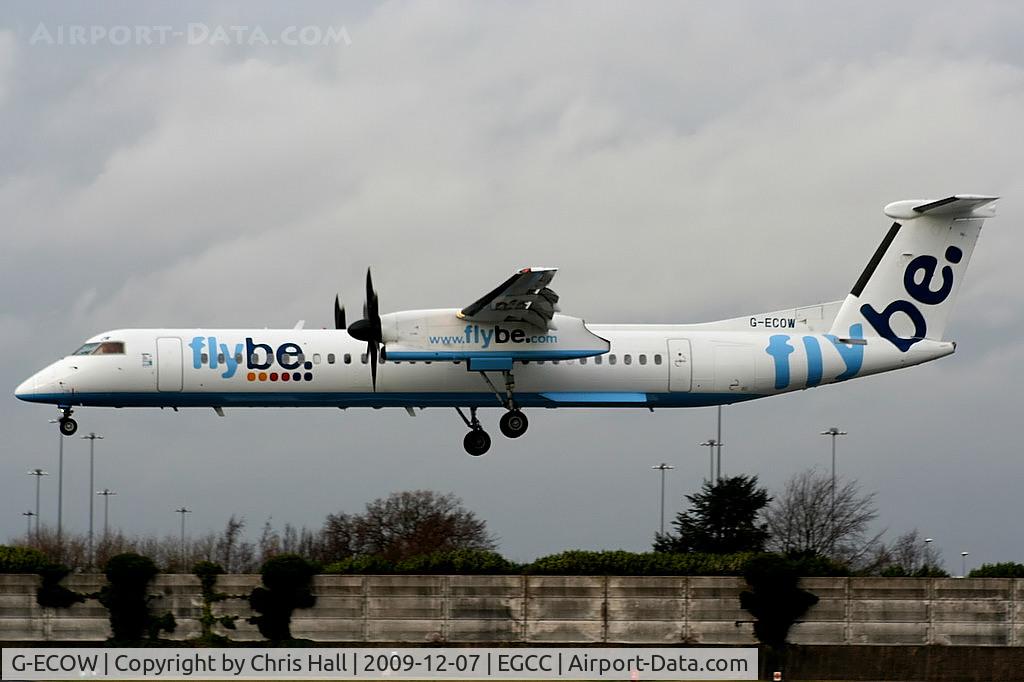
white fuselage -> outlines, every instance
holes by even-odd
[[[17,387],[16,396],[24,400],[66,406],[235,407],[304,406],[354,407],[501,406],[502,402],[478,371],[467,371],[467,360],[397,360],[390,356],[378,367],[376,391],[372,388],[365,343],[351,338],[345,330],[307,329],[123,329],[100,334],[89,341],[123,342],[124,353],[67,356],[42,370]],[[587,325],[587,330],[609,342],[609,351],[587,357],[557,360],[515,359],[512,369],[516,404],[525,407],[681,407],[725,404],[807,388],[918,364],[953,353],[952,342],[922,341],[910,352],[901,352],[880,338],[836,339],[805,319],[754,317],[701,325]],[[499,391],[505,386],[501,373],[488,372]],[[750,332],[736,329],[740,324],[751,326]]]

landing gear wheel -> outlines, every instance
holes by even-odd
[[[518,410],[512,410],[505,413],[501,418],[499,422],[499,426],[502,433],[509,438],[517,438],[524,434],[528,427],[528,420],[525,414]]]
[[[464,448],[468,454],[475,457],[483,455],[489,450],[491,443],[490,437],[486,432],[481,429],[473,429],[467,433],[464,439]]]
[[[59,429],[62,435],[66,436],[70,436],[76,433],[78,426],[76,421],[72,418],[68,417],[59,419]]]

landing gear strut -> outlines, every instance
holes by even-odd
[[[77,422],[70,416],[74,412],[69,406],[62,409],[63,416],[58,421],[59,430],[63,436],[70,436],[76,433],[78,426]]]
[[[490,436],[483,429],[477,417],[477,407],[470,407],[470,418],[467,418],[460,408],[456,407],[455,409],[466,424],[471,429],[464,438],[464,448],[468,454],[475,457],[483,455],[489,450],[491,443]]]
[[[484,371],[481,375],[499,401],[508,411],[500,419],[499,426],[501,431],[507,438],[518,438],[526,432],[529,422],[525,415],[519,408],[514,399],[515,380],[511,371],[502,371],[505,385],[504,395],[500,392]]]

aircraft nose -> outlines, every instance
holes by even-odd
[[[34,375],[17,386],[15,390],[15,397],[22,400],[31,401],[31,398],[35,395],[37,383],[36,379],[38,375]]]

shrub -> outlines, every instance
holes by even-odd
[[[211,631],[214,625],[219,624],[228,629],[235,630],[235,622],[239,616],[226,615],[217,617],[213,613],[213,604],[227,599],[229,595],[217,592],[215,588],[218,576],[224,574],[225,570],[220,564],[209,561],[200,561],[194,565],[193,572],[200,580],[202,599],[203,597],[202,615],[199,620],[201,628],[200,642],[211,644],[223,644],[227,639],[216,635]]]
[[[292,639],[290,631],[290,619],[295,608],[312,608],[316,600],[310,589],[317,567],[296,554],[280,554],[266,561],[261,568],[263,587],[256,587],[249,596],[250,606],[260,615],[250,618],[249,622],[257,625],[262,635],[271,641],[278,642]]]
[[[800,574],[798,561],[777,555],[763,555],[750,560],[744,571],[744,577],[751,589],[740,594],[740,605],[755,617],[754,632],[759,641],[776,649],[783,647],[790,628],[808,609],[819,601],[818,597],[798,586]]]
[[[525,573],[547,575],[741,575],[744,567],[757,554],[749,553],[724,554],[682,553],[636,553],[619,550],[615,551],[594,551],[573,550],[543,557],[523,567]]]
[[[60,564],[50,563],[38,570],[43,582],[37,591],[37,602],[41,607],[62,608],[67,608],[77,603],[84,602],[87,596],[70,590],[59,583],[70,573],[70,568]]]
[[[325,567],[324,572],[331,574],[389,574],[395,572],[395,567],[393,563],[382,557],[374,555],[360,555],[348,557],[339,561],[332,563]]]
[[[464,549],[442,552],[436,552],[409,558],[395,565],[395,572],[410,574],[506,574],[518,572],[518,566],[495,552],[483,550]]]
[[[984,564],[978,568],[974,569],[969,573],[968,577],[975,578],[1024,578],[1024,564],[1013,562],[1004,562],[992,564]]]
[[[170,612],[156,618],[150,613],[149,602],[152,598],[147,594],[149,583],[158,572],[153,560],[131,552],[112,556],[105,566],[105,574],[109,583],[100,590],[99,601],[108,609],[112,633],[112,640],[118,642],[135,642],[144,638],[155,639],[160,630],[173,631],[176,625]]]
[[[0,573],[7,574],[28,574],[39,573],[44,568],[51,564],[49,558],[41,551],[30,548],[0,545]]]

